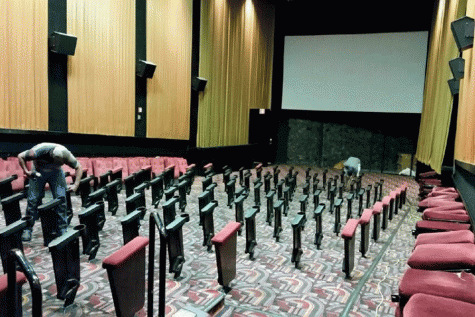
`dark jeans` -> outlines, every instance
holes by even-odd
[[[35,221],[39,218],[37,207],[41,204],[45,194],[45,186],[47,182],[50,187],[53,197],[61,200],[61,204],[57,207],[58,221],[58,228],[62,235],[67,229],[67,216],[66,193],[67,187],[63,169],[56,169],[51,171],[45,171],[39,170],[41,177],[33,178],[29,180],[29,185],[26,215],[32,216]],[[31,231],[32,227],[29,228]]]

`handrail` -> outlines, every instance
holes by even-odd
[[[16,307],[16,299],[19,289],[16,283],[16,274],[17,268],[16,264],[18,263],[22,272],[24,273],[29,283],[32,294],[32,317],[42,317],[42,294],[40,281],[33,268],[24,255],[23,252],[18,249],[12,249],[9,254],[8,269],[8,282],[7,297],[10,304],[8,307],[9,316],[15,316],[17,311],[22,308]]]
[[[147,317],[153,317],[153,298],[154,270],[155,248],[155,230],[158,230],[160,237],[160,246],[159,269],[159,310],[158,317],[165,317],[165,299],[166,291],[165,293],[166,279],[166,259],[167,233],[162,221],[158,213],[154,211],[150,213],[149,226],[149,242],[150,240],[149,250],[148,285],[148,296]]]

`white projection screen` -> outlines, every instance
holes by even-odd
[[[341,35],[285,36],[283,92],[282,109],[287,110],[334,111],[376,112],[421,113],[427,53],[428,32],[385,33]]]

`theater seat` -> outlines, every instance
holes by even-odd
[[[397,309],[399,313],[403,311],[405,305],[413,295],[420,293],[439,296],[469,303],[475,304],[475,292],[473,291],[475,287],[475,276],[464,271],[458,274],[456,273],[440,271],[423,270],[408,268],[402,278],[399,285],[399,291],[400,301]]]
[[[475,305],[448,298],[424,294],[417,294],[411,297],[411,298],[405,306],[403,313],[403,317],[444,317],[448,316],[455,317],[460,317],[475,316]]]
[[[410,267],[415,269],[432,270],[462,270],[467,269],[471,270],[475,269],[475,244],[471,243],[459,243],[455,244],[426,244],[417,246],[412,253],[407,262]]]
[[[469,230],[461,230],[457,231],[442,232],[430,233],[425,233],[418,235],[418,236],[415,242],[415,247],[420,245],[431,244],[442,244],[465,243],[475,243],[475,237],[473,232]]]
[[[441,232],[461,230],[470,230],[470,224],[450,222],[439,221],[421,220],[416,223],[416,234],[430,232]]]
[[[341,235],[344,240],[344,257],[342,269],[346,276],[346,278],[349,278],[354,267],[355,245],[355,237],[357,228],[359,224],[359,219],[349,219],[342,230]]]
[[[5,274],[0,276],[0,316],[8,316],[8,307],[12,304],[8,302],[7,294],[8,282],[8,276],[9,275]],[[21,286],[26,283],[27,280],[24,274],[18,271],[16,273],[16,283],[20,286]],[[18,297],[16,300],[18,301],[19,307],[21,307],[22,298],[21,297],[21,292],[19,292]]]
[[[464,209],[465,207],[463,203],[452,200],[438,199],[431,199],[426,201],[423,205],[419,204],[419,208],[421,211],[425,208],[438,207],[443,207],[446,209]]]
[[[427,211],[427,210],[423,212],[422,219],[425,220],[445,221],[449,221],[463,223],[470,223],[470,217],[466,212],[464,213],[455,212],[457,213],[451,213],[449,209],[449,211]]]
[[[145,300],[145,247],[149,244],[149,239],[141,236],[135,238],[117,251],[103,260],[103,268],[107,269],[108,276],[112,293],[117,316],[132,316],[143,308]]]

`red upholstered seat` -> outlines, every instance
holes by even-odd
[[[441,244],[464,243],[475,243],[475,237],[473,232],[469,230],[460,230],[458,231],[439,232],[431,233],[423,233],[418,235],[415,243],[415,247],[420,245],[431,244]]]
[[[137,157],[131,157],[127,159],[127,163],[128,167],[129,175],[133,174],[141,170],[141,166],[140,159]]]
[[[16,157],[8,157],[6,161],[5,160],[3,164],[4,166],[3,175],[0,176],[0,179],[6,178],[11,176],[14,175],[18,175],[17,179],[12,181],[12,187],[13,191],[17,191],[22,190],[24,189],[25,181],[25,175],[23,171],[18,162],[18,158]]]
[[[405,306],[403,313],[404,317],[444,317],[448,316],[455,317],[460,317],[475,316],[475,305],[447,298],[432,295],[422,294],[417,294],[411,297],[411,298]]]
[[[371,218],[373,214],[373,210],[371,209],[364,209],[364,210],[359,220],[359,224],[364,225],[369,224],[371,220]]]
[[[8,280],[8,276],[9,275],[5,274],[0,276],[0,316],[8,316],[8,312],[7,309],[9,305],[11,305],[12,304],[7,302],[7,294]],[[25,284],[27,280],[24,274],[18,271],[16,273],[16,283],[21,286],[21,285]],[[18,302],[21,304],[21,294],[19,294]]]
[[[441,176],[436,172],[434,171],[429,171],[427,172],[421,173],[417,176],[420,178],[432,178]]]
[[[432,201],[428,201],[427,206],[424,206],[428,208],[435,207],[443,207],[447,209],[465,209],[465,207],[463,203],[461,202],[457,202],[452,200],[448,201],[443,199],[433,199]]]
[[[429,185],[440,186],[442,185],[442,181],[438,179],[425,179],[418,182],[424,185]]]
[[[113,162],[112,158],[109,158],[102,157],[98,158],[92,158],[93,170],[93,175],[99,179],[99,175],[100,176],[109,171],[113,169]],[[105,184],[100,184],[103,185]]]
[[[439,206],[441,201],[455,201],[455,198],[451,196],[443,195],[444,196],[429,197],[424,199],[419,202],[418,206],[421,207],[430,207]]]
[[[8,275],[6,274],[4,274],[0,276],[0,300],[4,298],[5,297],[7,293],[8,281]],[[21,285],[25,284],[27,280],[25,276],[22,272],[17,271],[16,274],[16,283],[20,285]]]
[[[467,211],[464,209],[448,209],[442,206],[443,207],[433,207],[425,209],[424,212],[428,211],[433,212],[445,212],[453,214],[467,214]]]
[[[449,221],[465,223],[470,223],[470,217],[466,212],[465,214],[459,213],[454,213],[439,211],[424,211],[422,217],[423,220],[430,220],[445,221]]]
[[[151,158],[150,162],[152,167],[152,173],[156,176],[157,176],[162,173],[165,169],[165,159],[162,157],[154,157],[156,158]]]
[[[143,308],[145,300],[145,260],[146,256],[145,251],[145,246],[149,243],[149,239],[144,237],[138,236],[129,242],[117,251],[103,260],[103,268],[106,268],[114,301],[114,305],[117,316],[132,316]]]
[[[463,271],[459,274],[455,273],[440,271],[423,270],[408,268],[402,278],[399,285],[400,305],[400,309],[403,309],[410,297],[418,293],[434,295],[453,299],[475,304],[475,294],[474,290],[475,286],[475,276],[469,273]]]
[[[382,212],[383,208],[383,203],[381,202],[376,202],[373,206],[373,214],[380,214]]]
[[[357,227],[359,223],[359,220],[357,219],[349,219],[343,229],[341,233],[341,236],[345,239],[350,239],[354,237],[356,232]]]
[[[90,158],[86,157],[77,157],[78,162],[80,163],[83,169],[87,169],[87,175],[94,175],[93,170],[92,160]]]
[[[459,243],[455,244],[430,244],[420,245],[415,248],[408,260],[407,263],[411,268],[427,270],[439,270],[462,269],[470,269],[475,268],[475,244],[471,243]]]
[[[385,196],[382,200],[382,204],[388,206],[389,206],[390,203],[393,198],[390,196]]]
[[[455,199],[459,197],[459,196],[458,192],[444,191],[431,191],[428,195],[427,197],[450,197]]]
[[[123,179],[130,175],[129,174],[128,166],[127,162],[127,158],[123,157],[113,157],[112,160],[113,164],[112,164],[114,169],[119,167],[122,168],[122,179]]]
[[[425,220],[421,220],[416,223],[416,230],[425,229],[425,230],[438,231],[446,231],[465,230],[469,230],[470,228],[470,224],[458,223],[451,222],[435,221]]]
[[[432,192],[446,192],[457,193],[457,190],[453,187],[436,187],[432,189]]]
[[[239,229],[242,225],[238,222],[230,222],[217,234],[211,240],[213,244],[217,245],[221,245],[223,244],[235,234],[236,234]]]
[[[149,239],[145,237],[138,236],[125,245],[120,249],[118,251],[107,257],[103,261],[103,268],[118,268],[122,266],[125,262],[131,258],[149,243]]]

